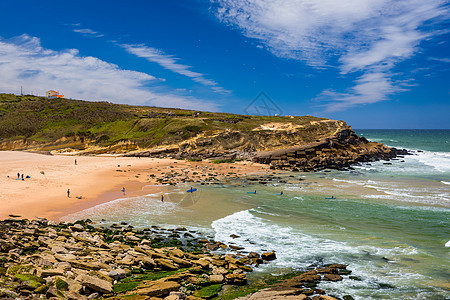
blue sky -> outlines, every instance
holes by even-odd
[[[343,120],[355,128],[450,128],[450,23],[449,2],[438,0],[248,0],[110,1],[0,0],[0,92],[19,93],[22,85],[25,93],[43,95],[48,89],[56,89],[69,98],[91,100],[104,100],[117,103],[187,108],[203,110],[244,113],[249,106],[262,106],[253,100],[263,91],[284,115],[311,115]]]

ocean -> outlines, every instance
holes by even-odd
[[[63,217],[67,220],[86,218],[98,221],[105,218],[107,223],[127,221],[137,226],[146,227],[152,225],[169,227],[184,226],[203,232],[218,241],[243,247],[248,251],[276,251],[277,259],[269,264],[264,264],[248,275],[249,279],[260,274],[279,274],[329,263],[345,263],[353,273],[340,282],[323,282],[318,286],[334,296],[352,295],[356,299],[450,299],[450,221],[450,130],[354,130],[371,141],[381,142],[389,146],[411,150],[413,154],[392,160],[360,164],[349,171],[328,170],[312,173],[284,172],[281,176],[287,183],[274,182],[264,185],[251,185],[232,182],[220,185],[197,185],[198,191],[192,194],[184,192],[191,186],[180,185],[167,187],[164,204],[160,200],[161,194],[152,194],[140,197],[119,199]],[[258,194],[247,194],[255,189]],[[232,239],[232,233],[240,237]]]

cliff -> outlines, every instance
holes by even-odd
[[[394,157],[399,152],[376,143],[370,143],[366,140],[355,135],[351,128],[344,122],[309,116],[296,117],[290,116],[253,116],[140,106],[119,105],[106,102],[92,102],[57,98],[53,99],[28,95],[20,96],[9,94],[0,94],[0,150],[44,151],[53,153],[92,154],[101,154],[105,153],[135,156],[169,157],[189,159],[200,159],[211,158],[221,160],[248,159],[270,164],[276,168],[291,168],[305,170],[311,170],[327,167],[343,167],[355,162]]]

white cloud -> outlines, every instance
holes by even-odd
[[[339,68],[342,74],[360,72],[353,87],[342,93],[331,92],[326,89],[319,97],[328,96],[328,100],[334,100],[328,106],[328,110],[337,110],[360,104],[372,103],[388,99],[389,95],[404,89],[393,80],[391,74],[392,69],[400,62],[410,58],[418,52],[420,43],[426,39],[443,32],[426,28],[430,23],[447,19],[449,14],[444,0],[323,0],[212,0],[217,6],[217,17],[223,22],[238,29],[247,37],[258,39],[276,56],[303,61],[313,67],[321,68],[333,66]]]
[[[84,29],[75,29],[73,30],[74,32],[83,34],[84,36],[93,37],[102,37],[105,35],[96,31],[86,28]]]
[[[157,81],[154,76],[145,73],[129,70],[124,70],[115,65],[91,56],[84,57],[79,55],[78,50],[72,49],[61,51],[46,49],[42,47],[39,38],[24,35],[8,40],[0,39],[0,92],[17,92],[21,85],[24,87],[25,91],[33,91],[37,94],[43,94],[50,89],[55,89],[60,91],[70,98],[89,100],[104,100],[118,103],[137,104],[198,109],[217,110],[217,106],[213,103],[197,99],[193,97],[184,97],[169,93],[160,93],[152,91],[145,85]]]
[[[186,76],[190,78],[194,81],[201,84],[209,87],[216,92],[223,93],[230,93],[228,91],[218,85],[218,83],[212,80],[205,78],[205,75],[200,73],[196,72],[190,70],[191,67],[177,62],[179,59],[171,55],[166,54],[162,51],[155,48],[149,47],[141,44],[139,45],[121,44],[120,46],[124,48],[127,52],[136,56],[147,59],[149,61],[157,63],[163,67],[178,74]]]
[[[355,85],[346,92],[338,92],[328,89],[323,91],[316,99],[328,103],[325,105],[327,113],[328,112],[338,111],[358,105],[362,105],[376,103],[376,102],[388,100],[388,96],[401,91],[405,91],[408,84],[405,82],[394,82],[389,74],[387,74],[380,72],[374,72],[370,73],[366,73],[355,80]]]

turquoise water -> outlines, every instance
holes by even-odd
[[[445,246],[450,239],[450,151],[449,147],[450,131],[384,130],[362,130],[357,132],[370,140],[382,142],[390,146],[413,150],[414,155],[387,162],[376,162],[357,166],[350,172],[337,171],[310,173],[293,173],[287,172],[281,175],[288,183],[274,183],[270,185],[210,186],[197,186],[198,192],[189,195],[185,193],[186,186],[168,187],[164,203],[159,202],[160,194],[152,194],[142,197],[116,200],[66,217],[67,219],[86,218],[97,220],[104,218],[111,222],[128,221],[145,226],[156,224],[167,226],[183,225],[198,229],[225,243],[232,243],[244,247],[246,251],[257,251],[276,250],[278,259],[259,268],[257,272],[280,273],[327,263],[346,263],[358,280],[349,279],[346,275],[344,281],[335,283],[321,283],[321,287],[337,296],[351,294],[357,299],[450,299],[450,264],[449,260],[450,248]],[[246,192],[255,189],[259,192],[255,195]],[[230,234],[238,234],[239,238],[231,239]],[[332,195],[337,199],[324,199]],[[284,195],[276,195],[282,190]]]
[[[450,130],[385,130],[367,129],[365,130],[354,130],[359,135],[365,137],[372,141],[379,142],[389,146],[414,150],[422,150],[440,152],[450,152]]]

